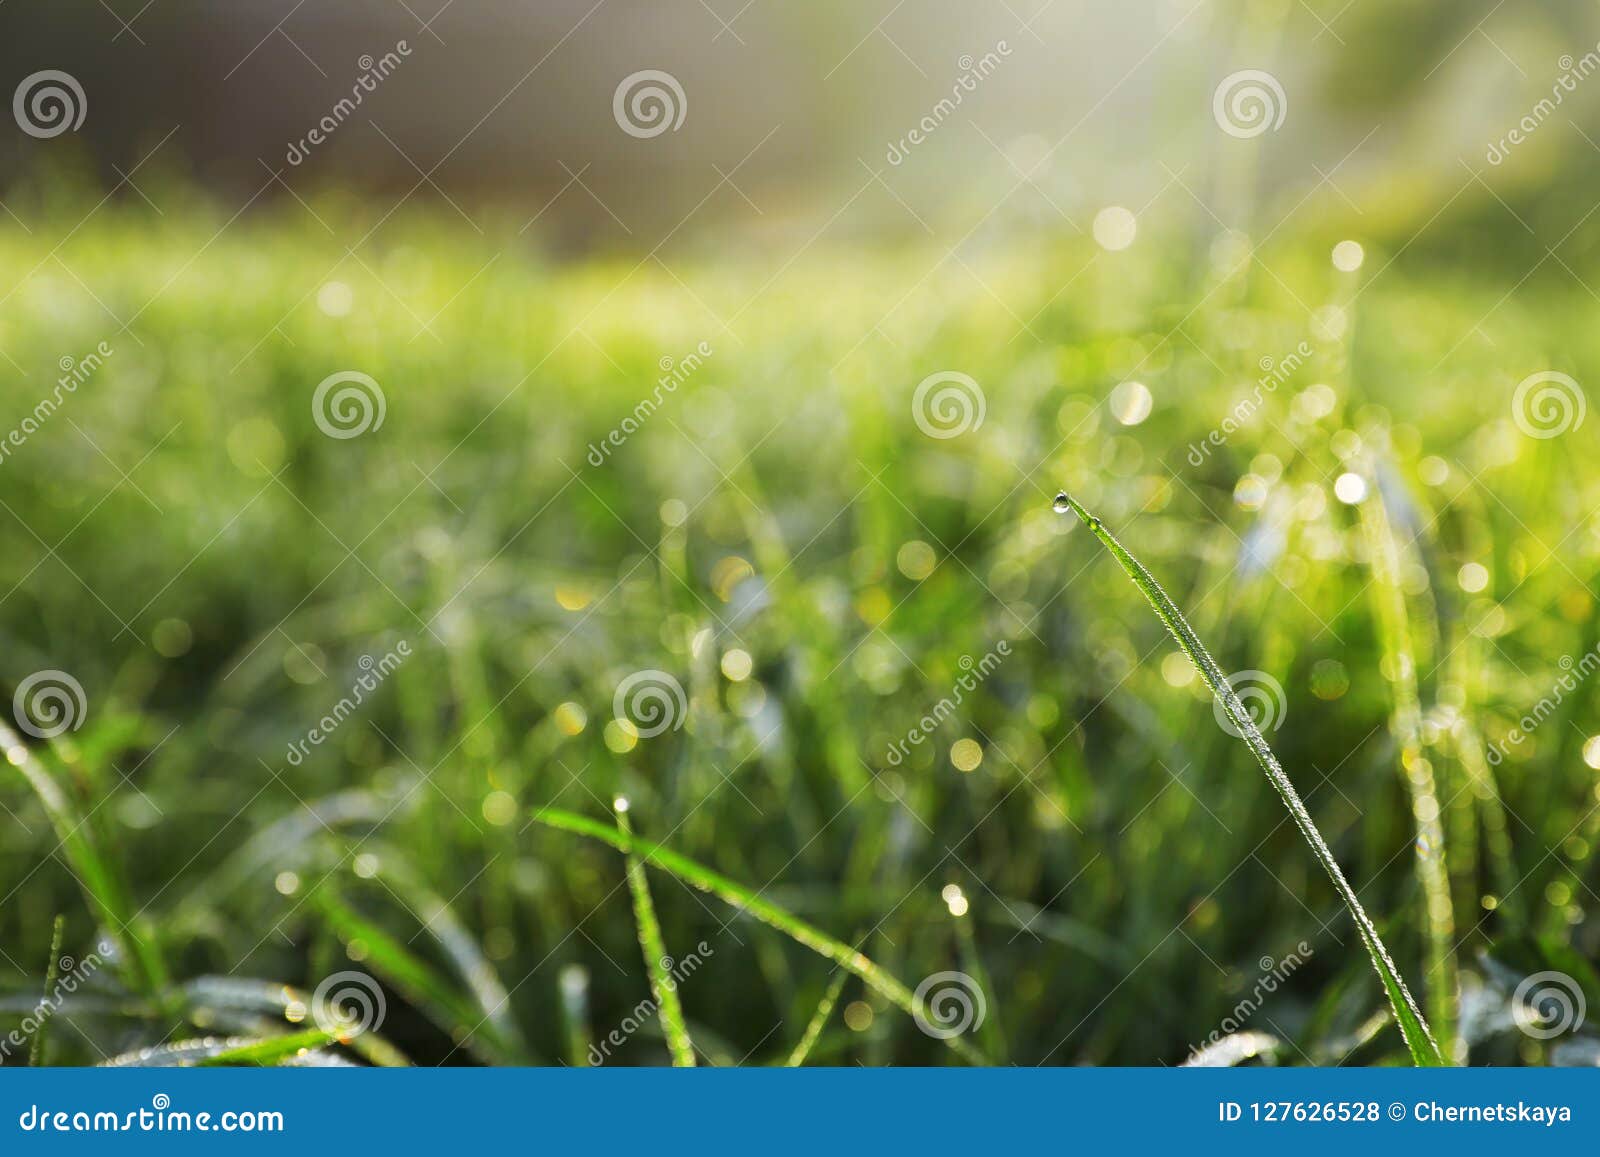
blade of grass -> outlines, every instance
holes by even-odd
[[[155,930],[134,910],[125,885],[125,877],[100,850],[86,817],[80,817],[67,795],[50,772],[10,728],[0,722],[0,753],[22,774],[44,808],[74,875],[108,938],[117,948],[117,963],[130,987],[163,1002],[167,1002],[170,979],[155,940]]]
[[[58,913],[54,921],[43,992],[43,1001],[54,1008],[56,1004],[55,988],[60,974],[59,962],[64,937],[65,917]],[[49,1018],[42,1018],[30,1044],[28,1062],[29,1066],[38,1067],[45,1065]]]
[[[800,1067],[805,1063],[836,1005],[844,984],[850,975],[849,971],[839,968],[824,993],[803,1034],[785,1062],[785,1067]]]
[[[426,886],[398,851],[371,837],[364,844],[380,863],[377,875],[388,887],[391,894],[402,902],[450,960],[496,1034],[516,1064],[539,1064],[539,1058],[528,1050],[511,1010],[511,998],[492,963],[448,903]]]
[[[361,942],[367,951],[363,963],[391,984],[442,1030],[459,1035],[460,1045],[481,1059],[494,1064],[512,1064],[515,1060],[489,1020],[479,1012],[474,1002],[462,995],[449,980],[372,921],[355,911],[326,881],[311,894],[310,902],[344,943]]]
[[[1416,870],[1422,896],[1427,952],[1425,995],[1443,1053],[1457,1062],[1464,1060],[1454,1032],[1460,993],[1453,949],[1455,939],[1454,916],[1445,858],[1445,831],[1433,768],[1423,749],[1417,666],[1405,593],[1401,585],[1399,553],[1381,486],[1373,479],[1368,499],[1359,504],[1359,520],[1368,550],[1373,577],[1372,596],[1375,603],[1385,668],[1394,698],[1390,729],[1399,747],[1402,774],[1410,796],[1416,827]]]
[[[685,1022],[670,959],[667,955],[643,863],[638,856],[630,853],[626,857],[626,875],[633,903],[639,942],[658,1014],[674,1065],[678,1067],[696,1067],[694,1047]],[[627,838],[632,838],[627,799],[619,796],[613,803],[618,830]]]
[[[567,964],[560,972],[558,982],[563,1021],[566,1032],[568,1063],[574,1067],[588,1067],[592,1036],[589,1024],[589,978],[587,970],[578,964]]]
[[[1441,1065],[1445,1063],[1424,1018],[1362,905],[1293,785],[1223,673],[1171,599],[1150,572],[1081,504],[1063,492],[1054,501],[1058,513],[1073,512],[1109,551],[1136,586],[1228,712],[1245,743],[1281,797],[1291,817],[1350,912],[1389,999],[1415,1065]]]
[[[530,819],[543,825],[599,840],[626,854],[634,854],[641,860],[744,911],[823,956],[835,961],[911,1016],[929,1019],[933,1012],[906,985],[869,958],[739,884],[693,860],[654,843],[621,832],[583,816],[560,809],[536,809]],[[978,1064],[988,1063],[982,1052],[956,1035],[944,1041],[963,1058]]]
[[[295,1057],[303,1051],[320,1048],[333,1042],[337,1038],[334,1033],[318,1028],[264,1039],[237,1046],[196,1061],[196,1065],[202,1067],[225,1066],[253,1066],[266,1067],[278,1065],[281,1061]]]
[[[1480,806],[1491,877],[1502,909],[1508,900],[1516,905],[1519,876],[1516,868],[1504,804],[1492,769],[1485,754],[1485,744],[1471,715],[1464,715],[1455,738],[1455,751],[1472,787],[1474,797]],[[1458,680],[1465,678],[1463,670],[1471,660],[1464,658],[1459,661],[1452,659],[1450,669]],[[1518,918],[1516,907],[1505,914],[1514,920]]]
[[[972,928],[972,919],[965,913],[958,915],[952,913],[951,918],[956,928],[963,970],[969,974],[982,992],[996,992],[995,987],[979,953],[977,941]],[[1008,1050],[999,1017],[985,1017],[977,1032],[986,1052],[1001,1064],[1005,1064]]]
[[[285,1021],[296,1025],[303,1021],[314,1001],[312,994],[281,982],[225,976],[204,975],[185,982],[181,987],[184,1003],[184,1018],[197,1027],[211,1031],[220,1025],[229,1026],[228,1031],[262,1038],[279,1035],[277,1031]],[[410,1067],[410,1060],[375,1030],[368,1030],[340,1043],[374,1065],[385,1067]]]

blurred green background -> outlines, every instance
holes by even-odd
[[[1089,13],[1065,4],[406,3],[106,3],[0,7],[0,71],[10,92],[48,68],[76,81],[86,115],[59,134],[0,122],[0,652],[11,774],[0,778],[0,1011],[54,1063],[175,1062],[312,1027],[318,992],[354,972],[376,1012],[364,1034],[279,1049],[299,1062],[579,1063],[626,1022],[605,1063],[667,1063],[621,855],[530,818],[550,806],[609,823],[620,795],[634,828],[860,951],[910,987],[958,971],[970,1006],[960,1052],[835,962],[664,871],[648,876],[666,954],[697,965],[677,988],[701,1063],[917,1063],[1176,1064],[1217,1038],[1232,1061],[1398,1063],[1406,1056],[1352,924],[1243,744],[1219,727],[1209,692],[1101,546],[1050,502],[1063,487],[1099,514],[1170,590],[1225,669],[1248,677],[1267,735],[1457,1061],[1593,1064],[1600,736],[1595,691],[1600,484],[1585,390],[1600,363],[1595,261],[1600,22],[1589,3],[1136,3]],[[672,77],[677,128],[635,124],[614,102],[641,69]],[[1267,73],[1275,126],[1231,118],[1217,92],[1243,69]],[[28,708],[42,671],[66,688],[64,730]],[[661,729],[620,691],[642,671],[663,691]],[[58,1000],[48,961],[103,962]]]

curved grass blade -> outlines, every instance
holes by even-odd
[[[312,994],[279,982],[237,977],[205,975],[186,982],[181,987],[185,1006],[183,1015],[192,1024],[211,1031],[222,1025],[230,1032],[257,1038],[280,1035],[277,1031],[284,1023],[297,1024],[303,1020],[314,999]],[[409,1067],[411,1062],[400,1050],[375,1031],[368,1030],[340,1043],[373,1065],[384,1067]]]
[[[353,1067],[349,1061],[322,1047],[329,1043],[328,1035],[316,1029],[298,1033],[260,1037],[237,1036],[223,1037],[210,1036],[137,1049],[104,1060],[99,1067],[175,1068],[220,1065],[268,1065],[298,1067]]]
[[[844,967],[909,1015],[926,1019],[933,1015],[926,1005],[908,987],[869,958],[739,884],[693,860],[654,843],[628,835],[580,815],[560,809],[536,809],[531,818],[535,823],[602,841],[626,855],[631,854],[665,872],[740,909]],[[988,1063],[983,1053],[957,1035],[944,1041],[963,1058],[977,1064]]]
[[[336,1040],[334,1033],[318,1028],[234,1045],[222,1051],[195,1061],[198,1066],[246,1066],[269,1067],[289,1062],[305,1053],[320,1049]]]
[[[1445,1063],[1430,1030],[1373,924],[1290,780],[1219,667],[1166,592],[1146,568],[1103,526],[1102,522],[1064,491],[1054,501],[1058,513],[1073,512],[1114,556],[1223,705],[1242,738],[1283,801],[1291,817],[1350,912],[1395,1013],[1396,1019],[1415,1064],[1433,1066]]]
[[[667,955],[643,863],[636,854],[626,855],[626,874],[635,913],[639,941],[657,1010],[675,1067],[696,1067],[694,1047],[686,1026],[670,959]],[[628,801],[619,795],[614,804],[617,827],[623,836],[633,838],[628,814]]]
[[[370,838],[364,842],[381,864],[377,874],[395,897],[401,901],[450,960],[510,1057],[516,1064],[539,1064],[539,1057],[528,1049],[511,1011],[511,997],[490,961],[449,904],[424,883],[402,856],[381,842]]]
[[[131,987],[158,999],[164,999],[171,980],[155,941],[155,932],[134,908],[126,888],[125,877],[99,849],[87,817],[80,817],[65,791],[47,769],[6,725],[0,722],[0,754],[23,775],[46,812],[74,876],[103,929],[103,934],[116,948],[117,960]]]
[[[785,1067],[799,1067],[803,1065],[816,1043],[837,1002],[845,982],[851,974],[841,968],[837,971],[824,993],[801,1038],[784,1063]]]
[[[326,882],[311,894],[311,904],[346,944],[358,940],[366,946],[365,964],[398,990],[436,1025],[458,1039],[462,1047],[487,1062],[495,1064],[514,1064],[516,1059],[488,1019],[481,1014],[472,1000],[463,996],[449,980],[378,925],[356,911]]]

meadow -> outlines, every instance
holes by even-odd
[[[1427,1016],[1445,1059],[1480,1064],[1596,1063],[1596,1037],[1561,1009],[1598,1008],[1596,693],[1600,480],[1583,393],[1541,373],[1593,381],[1600,350],[1591,297],[1562,276],[1513,279],[1300,224],[1263,243],[1149,213],[1123,250],[1070,231],[972,236],[960,248],[786,230],[561,261],[527,237],[417,211],[369,222],[339,200],[242,215],[169,192],[163,211],[59,193],[54,228],[0,227],[0,445],[0,687],[22,704],[36,672],[71,676],[64,692],[8,719],[0,791],[0,1031],[33,1023],[4,1063],[40,1062],[497,1064],[1180,1064],[1208,1043],[1207,1059],[1278,1064],[1411,1062],[1355,923],[1229,716],[1105,545],[1054,498],[1065,490],[1152,572],[1240,693]]]

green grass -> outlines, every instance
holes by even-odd
[[[691,1041],[702,1063],[1180,1063],[1301,940],[1314,951],[1240,1027],[1272,1038],[1276,1062],[1406,1063],[1420,1054],[1413,988],[1452,1060],[1547,1064],[1561,1045],[1488,1025],[1520,975],[1555,967],[1593,985],[1597,773],[1585,761],[1598,690],[1580,679],[1523,744],[1506,736],[1597,642],[1600,478],[1585,426],[1558,439],[1531,440],[1510,419],[1515,384],[1545,368],[1600,382],[1592,299],[1566,282],[1481,276],[1370,251],[1360,275],[1336,274],[1326,256],[1337,235],[1284,231],[1246,268],[1224,267],[1195,223],[1146,219],[1131,250],[1107,254],[1079,236],[973,239],[960,253],[831,234],[688,241],[650,261],[604,253],[566,264],[487,218],[483,237],[418,211],[389,218],[353,257],[298,205],[238,219],[162,189],[162,218],[109,202],[54,249],[97,198],[0,227],[0,441],[97,342],[114,350],[0,465],[0,693],[41,669],[69,671],[86,691],[82,726],[47,741],[0,732],[12,765],[0,782],[0,1011],[16,1025],[39,1000],[55,915],[67,914],[61,956],[109,943],[109,958],[50,1021],[48,1061],[574,1063],[653,996],[648,958],[715,949],[605,1062],[665,1065]],[[1295,814],[1212,712],[1217,673],[1266,671],[1284,687],[1283,725],[1263,735],[1305,803]],[[1172,642],[1113,558],[1049,506],[1059,486],[1119,529],[1208,644],[1214,666]],[[308,1011],[319,983],[352,970],[380,985],[387,1011],[377,1031],[318,1045]],[[350,440],[327,437],[311,415],[317,384],[346,369],[372,375],[386,396],[383,426]],[[986,395],[983,425],[948,440],[926,436],[910,412],[918,383],[947,369],[972,375]],[[977,977],[988,1019],[946,1042],[919,1029],[918,984],[946,970]],[[647,736],[612,719],[618,685],[642,670],[666,671],[684,690],[680,723]],[[1221,445],[1188,459],[1263,372],[1305,340],[1315,352]],[[702,342],[712,351],[597,467],[589,454]],[[316,744],[306,734],[404,641],[411,652]],[[359,237],[377,219],[336,198],[313,206],[338,236]],[[1109,397],[1128,378],[1149,386],[1153,411],[1123,426]],[[1383,496],[1352,507],[1333,495],[1346,471]],[[621,795],[643,840],[616,829],[610,801]]]
[[[626,871],[636,919],[640,947],[663,1031],[676,1067],[694,1067],[696,1063],[693,1043],[685,1024],[671,958],[668,954],[654,907],[643,860],[630,850],[626,860]],[[619,797],[614,804],[617,828],[622,837],[630,842],[633,838],[626,799]]]
[[[1377,974],[1381,980],[1412,1060],[1418,1065],[1438,1065],[1443,1063],[1437,1043],[1376,929],[1305,806],[1302,799],[1228,679],[1161,585],[1095,517],[1063,491],[1052,503],[1058,513],[1073,512],[1113,554],[1218,700],[1283,802],[1295,824],[1350,913]]]

